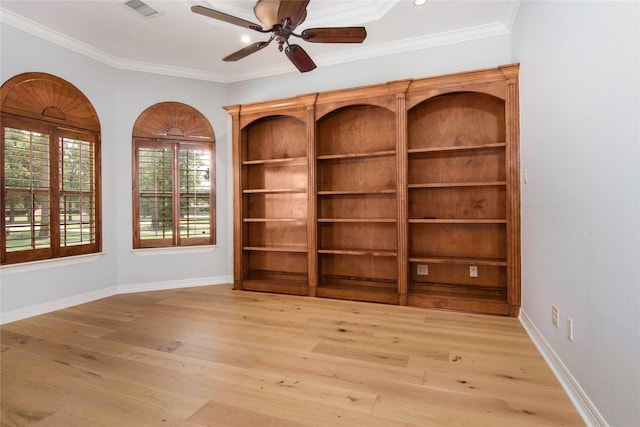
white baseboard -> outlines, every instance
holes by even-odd
[[[117,293],[121,294],[174,289],[213,285],[226,284],[233,283],[233,276],[212,276],[210,277],[180,280],[174,280],[159,282],[151,282],[134,284],[118,285],[117,288]]]
[[[525,311],[521,309],[519,319],[522,325],[538,349],[571,400],[584,421],[588,427],[608,427],[609,425],[577,381],[528,316]]]
[[[163,290],[233,283],[233,276],[214,276],[212,277],[158,282],[140,283],[114,286],[95,291],[64,298],[15,310],[4,313],[0,313],[0,325],[59,310],[86,303],[118,294]]]
[[[6,312],[0,314],[0,324],[8,323],[47,313],[58,310],[86,303],[117,294],[117,287],[113,287],[105,288],[95,291],[59,299],[52,301]]]

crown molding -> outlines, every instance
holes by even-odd
[[[330,6],[313,12],[314,16],[307,18],[304,22],[304,27],[346,26],[350,26],[356,23],[362,24],[381,19],[401,0],[362,0],[355,4],[351,2],[343,2],[337,1],[329,2]],[[251,22],[256,22],[256,16],[252,13],[248,13],[246,7],[240,7],[230,2],[223,2],[219,4],[213,0],[185,0],[191,6],[198,5],[217,10],[233,15]]]
[[[0,22],[11,26],[75,52],[118,69],[143,72],[164,75],[223,83],[226,83],[227,77],[221,73],[177,67],[118,58],[101,50],[23,17],[0,7]]]
[[[22,17],[0,7],[0,21],[14,27],[68,49],[111,66],[118,69],[142,72],[222,83],[233,83],[241,81],[297,72],[289,63],[285,63],[256,68],[246,72],[221,73],[156,64],[119,58],[35,22]],[[485,38],[509,34],[517,14],[520,2],[513,2],[508,11],[504,21],[453,31],[440,33],[393,42],[382,43],[373,45],[363,45],[341,52],[326,54],[314,57],[314,61],[320,67],[369,59],[388,55],[419,50]],[[376,1],[376,3],[389,3],[393,6],[397,0],[387,1]]]
[[[335,65],[380,57],[390,55],[442,46],[509,34],[509,29],[502,21],[490,24],[467,28],[461,30],[446,32],[394,42],[389,42],[368,46],[364,45],[343,52],[320,55],[313,58],[318,67]],[[231,83],[289,73],[298,71],[288,64],[277,64],[279,65],[257,68],[245,73],[237,73],[227,79],[225,83]]]
[[[521,0],[513,1],[508,2],[507,9],[503,18],[502,21],[509,30],[511,31],[515,22],[521,4]]]

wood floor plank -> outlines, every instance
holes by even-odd
[[[290,427],[313,426],[385,427],[450,426],[580,426],[584,423],[517,319],[456,313],[397,306],[232,290],[229,284],[133,294],[123,294],[1,326],[0,331],[0,425],[5,426],[114,426],[137,427],[166,425],[187,427],[220,426],[267,426]]]
[[[2,386],[8,393],[3,390],[2,400],[8,411],[3,410],[2,416],[14,414],[29,414],[29,424],[35,416],[43,413],[42,404],[55,409],[46,415],[53,415],[62,409],[81,418],[91,417],[106,425],[114,426],[119,425],[162,425],[168,420],[176,424],[181,423],[205,403],[190,401],[186,403],[183,397],[174,395],[166,390],[151,390],[147,387],[136,385],[128,381],[114,380],[109,377],[68,364],[13,349],[22,362],[6,362],[3,358]],[[29,396],[28,402],[23,400],[22,396]]]
[[[342,358],[346,358],[390,365],[402,367],[406,367],[408,363],[408,356],[385,352],[373,351],[365,351],[348,347],[349,346],[320,343],[311,351],[318,353],[335,356]]]
[[[262,414],[252,410],[239,407],[234,405],[221,403],[215,401],[211,401],[190,418],[191,421],[203,426],[208,426],[245,427],[250,426],[273,427],[304,427],[309,425],[297,422],[285,420],[281,418]]]

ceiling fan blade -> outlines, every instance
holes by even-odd
[[[298,45],[288,45],[285,50],[285,54],[296,67],[302,73],[310,71],[316,68],[316,65],[303,48]]]
[[[223,61],[230,62],[237,61],[245,57],[262,49],[268,45],[272,39],[268,41],[264,42],[266,41],[257,42],[253,44],[247,46],[223,58]]]
[[[307,16],[307,12],[305,9],[304,12],[297,22],[293,24],[289,25],[292,30],[299,26],[302,22],[304,22]]]
[[[252,29],[258,31],[264,31],[261,26],[251,22],[225,13],[201,6],[192,6],[191,8],[192,12],[208,17],[232,24],[240,26],[245,28]]]
[[[278,22],[281,22],[284,18],[289,18],[291,28],[294,28],[303,22],[306,17],[306,8],[310,0],[281,0],[279,9],[278,10]]]
[[[254,13],[258,20],[267,28],[272,28],[274,24],[279,24],[280,22],[278,19],[278,10],[280,6],[281,0],[258,0],[254,7]]]
[[[366,37],[366,29],[363,27],[336,27],[334,28],[313,28],[305,30],[302,32],[301,36],[305,41],[319,43],[362,43]]]

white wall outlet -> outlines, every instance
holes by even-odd
[[[567,338],[571,341],[573,341],[573,322],[571,318],[567,318]]]
[[[470,277],[478,277],[478,270],[477,266],[469,266],[469,273]]]
[[[559,309],[554,305],[552,305],[552,323],[557,327],[555,328],[559,328]]]
[[[524,169],[523,178],[525,184],[529,183],[528,182],[528,173],[527,169]]]
[[[426,264],[418,264],[417,267],[417,275],[427,275],[429,274],[428,269],[428,265]]]

